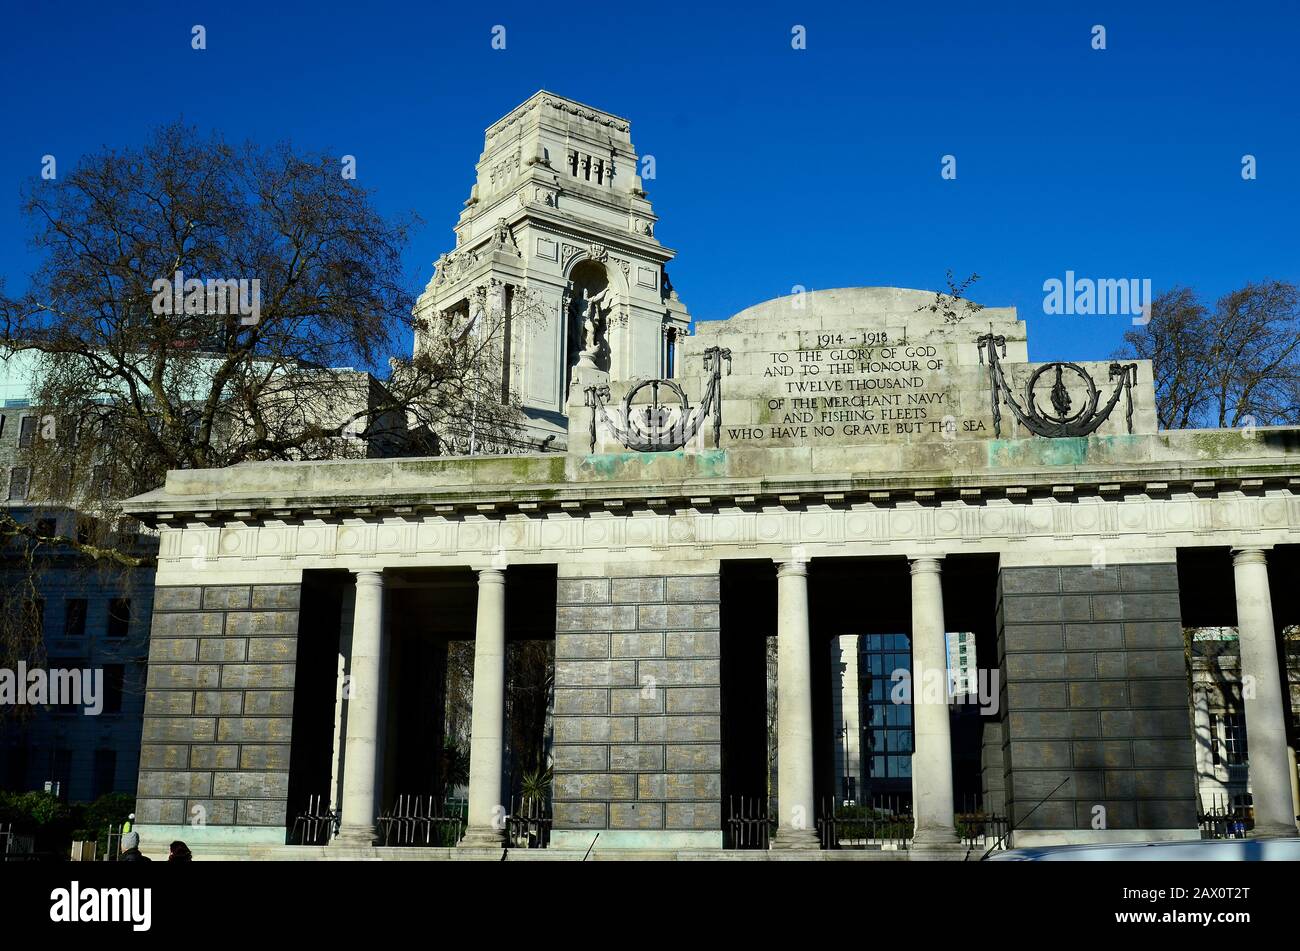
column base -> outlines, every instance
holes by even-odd
[[[374,846],[377,838],[376,829],[372,826],[349,826],[345,824],[341,827],[338,835],[329,843],[330,847],[345,848],[370,848]]]
[[[815,832],[808,830],[798,830],[786,828],[778,828],[772,839],[770,847],[773,850],[820,850],[821,844],[819,836]]]
[[[465,834],[457,844],[457,848],[470,848],[501,849],[505,848],[505,830],[499,830],[488,827],[471,827],[467,828]]]
[[[950,851],[964,848],[960,840],[954,832],[932,831],[923,831],[910,840],[909,847],[912,851]]]

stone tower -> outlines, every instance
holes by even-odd
[[[416,314],[427,321],[465,319],[485,311],[500,316],[502,387],[524,407],[526,440],[560,450],[566,443],[568,406],[583,404],[582,386],[570,386],[580,376],[584,383],[674,376],[676,342],[688,332],[690,317],[671,286],[665,267],[675,254],[654,237],[657,218],[643,188],[628,120],[541,90],[488,128],[475,182],[455,229],[456,246],[437,260],[435,274],[416,304]]]

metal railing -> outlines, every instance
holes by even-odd
[[[958,813],[956,819],[957,830],[961,843],[971,849],[982,852],[999,851],[1007,848],[1009,833],[1009,821],[1007,817],[977,811]]]
[[[508,848],[541,849],[549,846],[553,821],[549,805],[546,801],[541,799],[520,797],[513,805],[506,820],[506,840]]]
[[[403,794],[398,796],[391,807],[379,816],[377,821],[378,845],[390,847],[454,847],[463,836],[467,822],[467,802],[462,799],[443,799],[430,795]],[[505,820],[505,845],[510,848],[531,849],[546,848],[550,843],[553,820],[549,805],[543,800],[521,797],[512,803]],[[339,811],[331,809],[325,796],[310,796],[306,808],[295,816],[288,843],[299,845],[326,845],[339,833],[341,818]]]
[[[861,804],[847,804],[835,799],[823,800],[817,822],[820,843],[823,849],[873,849],[901,851],[908,848],[915,829],[910,802],[894,797],[888,797]]]
[[[0,827],[0,862],[29,861],[40,861],[62,858],[52,853],[44,853],[35,851],[33,844],[33,837],[15,832],[12,823]]]
[[[322,794],[309,797],[307,807],[295,816],[293,825],[290,832],[289,843],[297,845],[328,845],[331,839],[338,834],[340,822],[340,812],[331,809],[328,801]]]
[[[120,856],[121,848],[121,840],[123,835],[122,828],[122,824],[113,825],[111,824],[107,827],[106,838],[106,847],[103,859],[105,861],[118,861]]]
[[[900,851],[909,849],[915,826],[910,799],[887,795],[862,803],[847,803],[838,799],[824,799],[819,806],[815,827],[821,849],[872,849]],[[724,827],[724,847],[731,849],[769,849],[778,825],[769,798],[733,796],[728,799],[727,817]],[[969,849],[986,850],[1000,842],[1004,843],[1008,832],[1008,818],[985,812],[977,798],[963,803],[963,809],[955,815],[955,828],[961,843]]]
[[[768,849],[776,824],[775,818],[769,816],[771,802],[765,797],[753,797],[731,796],[728,800],[727,820],[724,829],[724,847],[730,849]]]
[[[429,795],[399,795],[393,806],[379,817],[378,824],[380,845],[386,846],[448,847],[456,845],[464,834],[467,817],[467,804],[465,800],[443,799]]]
[[[1234,804],[1227,796],[1214,796],[1209,807],[1198,796],[1198,825],[1202,839],[1216,839],[1245,838],[1254,827],[1253,807],[1238,802]]]

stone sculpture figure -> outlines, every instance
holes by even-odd
[[[584,346],[579,355],[578,366],[586,368],[598,369],[596,359],[604,342],[608,315],[613,303],[610,292],[607,288],[595,294],[584,291],[585,310],[583,318],[583,334]]]

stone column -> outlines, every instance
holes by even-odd
[[[352,651],[352,633],[355,608],[355,588],[344,590],[341,604],[339,632],[339,646],[336,664],[335,710],[330,792],[330,808],[341,807],[343,792],[343,778],[346,761],[347,712],[349,690],[347,678],[349,661]]]
[[[915,749],[912,758],[915,828],[912,848],[917,849],[949,847],[958,844],[955,828],[951,741],[948,702],[945,631],[940,559],[935,556],[911,559],[912,605],[912,694]]]
[[[815,822],[811,656],[809,640],[807,565],[801,561],[778,562],[777,689],[778,827],[771,847],[778,849],[817,849],[820,845]]]
[[[503,802],[501,778],[504,748],[505,633],[505,571],[495,568],[478,570],[478,592],[476,620],[470,752],[468,820],[465,834],[459,846],[499,848],[504,846],[505,806]]]
[[[383,575],[378,570],[356,571],[355,598],[347,691],[346,728],[340,832],[332,844],[350,847],[369,847],[374,843],[377,817],[380,812],[377,752],[380,726],[382,659],[384,644],[383,610],[384,602]]]
[[[1214,727],[1209,711],[1209,699],[1207,687],[1200,683],[1194,682],[1192,686],[1193,708],[1193,723],[1195,743],[1195,760],[1197,780],[1197,802],[1202,803],[1201,786],[1205,775],[1210,777],[1218,784],[1218,771],[1213,762]],[[1214,807],[1214,803],[1209,804]]]
[[[1255,817],[1254,836],[1292,836],[1296,834],[1295,816],[1293,812],[1277,646],[1265,552],[1260,549],[1235,550],[1233,556],[1250,778]]]

